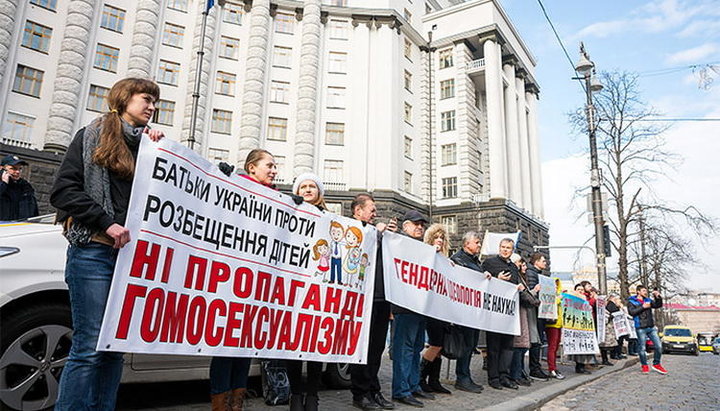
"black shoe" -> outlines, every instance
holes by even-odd
[[[501,383],[502,386],[508,388],[517,390],[520,387],[514,381],[510,380],[503,380]]]
[[[503,388],[500,382],[494,381],[493,382],[489,382],[489,384],[488,385],[493,388],[498,390],[502,390]]]
[[[304,407],[304,411],[318,411],[319,401],[318,395],[314,395],[310,394],[305,396],[305,400]]]
[[[411,393],[415,397],[420,398],[428,400],[433,400],[436,398],[435,395],[429,392],[426,392],[422,390],[421,390]]]
[[[472,382],[456,382],[454,386],[457,390],[473,393],[480,393],[483,391],[483,387],[481,385],[475,384]]]
[[[600,364],[607,366],[613,366],[614,364],[607,360],[605,361],[604,361]]]
[[[515,381],[515,383],[522,386],[531,386],[531,381],[528,379],[524,377],[521,378]]]
[[[372,399],[380,408],[387,410],[391,410],[395,409],[395,404],[384,397],[381,392],[378,392],[370,394]]]
[[[578,374],[590,374],[592,373],[588,370],[584,368],[577,368],[576,366],[575,372]]]
[[[393,397],[393,400],[400,403],[411,406],[420,408],[424,407],[424,404],[420,401],[415,398],[411,395],[409,395],[405,397]]]
[[[452,392],[446,388],[438,381],[432,381],[428,384],[432,391],[428,391],[443,394],[452,394]]]
[[[289,406],[290,411],[304,411],[304,407],[303,402],[304,402],[303,395],[301,394],[292,394],[290,399]]]
[[[619,358],[617,359],[625,359],[629,358],[626,356],[628,355],[622,354],[618,356]]]
[[[430,384],[425,380],[420,380],[419,385],[422,391],[430,393],[434,391]]]
[[[541,370],[536,370],[538,371],[531,371],[530,374],[530,378],[539,381],[545,381],[549,380],[550,376],[545,373]]]
[[[380,409],[380,406],[374,401],[366,396],[361,397],[363,398],[353,400],[353,406],[362,410],[376,410]]]

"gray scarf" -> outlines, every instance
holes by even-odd
[[[83,138],[84,191],[112,218],[115,216],[110,189],[109,170],[93,162],[92,157],[99,142],[102,118],[97,118],[84,128]],[[70,244],[77,246],[87,245],[96,231],[74,219],[72,223],[64,235]],[[138,142],[144,127],[134,127],[121,119],[124,136],[127,144],[132,145]]]

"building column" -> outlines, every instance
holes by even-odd
[[[528,114],[528,139],[530,158],[530,173],[532,184],[532,199],[533,209],[530,211],[535,215],[544,218],[544,210],[542,194],[542,182],[541,169],[539,155],[539,145],[537,132],[536,113],[537,93],[526,92],[526,98],[529,107]]]
[[[527,210],[533,210],[532,195],[532,184],[531,177],[529,144],[528,139],[526,99],[525,87],[525,83],[522,78],[516,77],[515,80],[518,99],[517,113],[518,117],[518,131],[520,150],[520,160],[521,190],[521,206]]]
[[[156,51],[156,46],[157,42],[156,35],[162,35],[162,30],[159,24],[159,16],[161,9],[161,0],[140,0],[137,7],[129,59],[127,77],[152,78],[153,73],[152,64]]]
[[[196,152],[202,152],[207,132],[206,122],[208,102],[212,95],[212,86],[213,82],[211,70],[213,55],[217,18],[221,7],[213,7],[208,14],[207,18],[205,38],[201,39],[203,13],[207,3],[202,1],[197,3],[196,17],[191,58],[189,64],[187,89],[185,90],[186,96],[184,109],[183,124],[181,134],[181,142],[186,144],[190,137],[193,112],[193,94],[196,86],[197,72],[197,67],[199,56],[197,52],[202,44],[203,50],[203,58],[199,83],[199,95],[194,137],[195,141],[193,148]]]
[[[314,168],[314,159],[316,135],[315,130],[318,96],[323,91],[318,89],[318,78],[320,59],[320,49],[322,29],[321,16],[321,0],[305,0],[303,12],[298,94],[293,172],[295,176],[307,172],[312,172]]]
[[[505,101],[506,149],[505,153],[507,160],[508,184],[509,198],[517,204],[522,206],[521,202],[522,184],[521,176],[520,149],[518,134],[518,124],[517,97],[515,79],[515,68],[513,64],[504,64],[503,69],[505,76],[508,81],[508,85],[505,89]]]
[[[265,85],[265,75],[267,68],[267,50],[269,38],[271,21],[269,0],[253,0],[250,15],[250,23],[244,85],[242,103],[242,112],[239,141],[239,146],[237,164],[243,164],[248,153],[259,146],[262,128]]]
[[[93,20],[95,9],[100,3],[93,0],[72,0],[69,5],[65,26],[65,31],[61,46],[51,105],[49,111],[47,131],[45,136],[44,149],[49,151],[60,152],[65,152],[71,140],[76,127],[75,121],[82,85],[86,78],[85,70],[91,29],[94,25]]]
[[[16,24],[18,20],[16,16],[19,0],[1,0],[0,3],[0,84],[2,84],[4,74],[6,73],[9,56]],[[12,69],[9,73],[8,74],[12,73]]]
[[[487,115],[488,141],[489,152],[488,157],[490,172],[490,198],[507,198],[507,190],[505,148],[505,141],[503,133],[503,84],[501,66],[501,49],[499,44],[492,39],[484,40],[483,46],[485,63],[485,80]]]

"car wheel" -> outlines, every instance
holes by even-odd
[[[345,389],[350,388],[351,385],[349,368],[351,364],[345,363],[328,363],[324,375],[326,385],[331,388],[336,389]]]
[[[4,318],[0,339],[0,408],[22,410],[44,410],[52,407],[56,403],[60,376],[69,354],[71,344],[72,328],[70,308],[62,303],[38,304],[16,311]]]

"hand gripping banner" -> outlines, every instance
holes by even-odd
[[[375,228],[320,210],[308,204],[297,205],[287,196],[240,176],[227,177],[214,165],[187,148],[168,139],[156,143],[143,139],[140,147],[127,220],[132,241],[120,250],[97,349],[122,352],[302,359],[315,361],[365,363],[373,293],[377,240]]]
[[[395,304],[429,317],[473,328],[515,335],[520,335],[518,292],[515,285],[495,278],[487,279],[483,273],[462,267],[436,252],[434,247],[402,235],[386,231],[382,240],[385,280],[385,293],[387,300]]]

